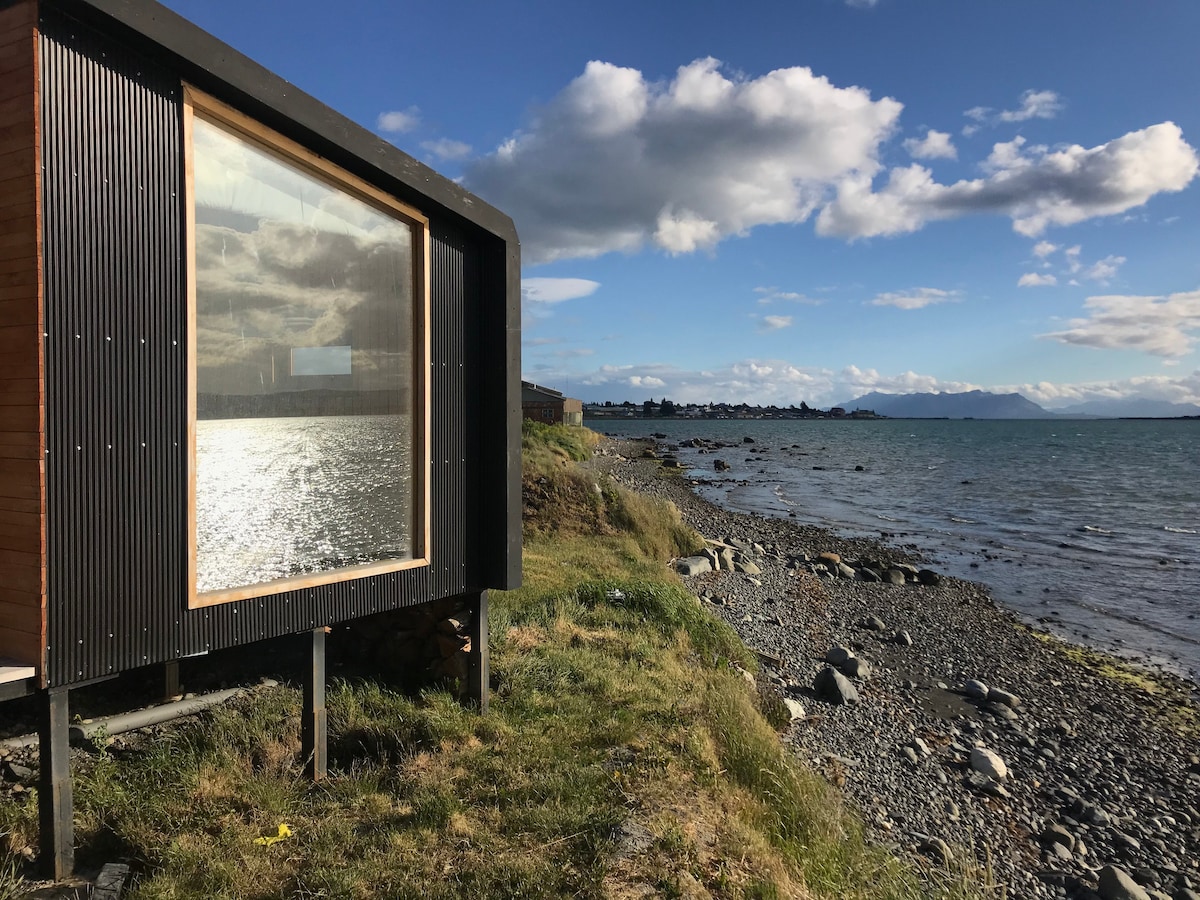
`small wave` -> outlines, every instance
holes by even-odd
[[[1084,525],[1079,529],[1080,531],[1107,535],[1114,533],[1110,530],[1105,529],[1098,526],[1088,525]]]
[[[954,523],[961,524],[980,524],[975,520],[965,518],[961,518],[953,516],[950,516],[950,521]]]
[[[1164,530],[1172,533],[1187,534],[1200,534],[1200,531],[1194,529],[1180,528],[1169,526],[1164,526]]]
[[[893,522],[900,521],[895,518],[882,514],[877,513],[876,518],[886,521]]]

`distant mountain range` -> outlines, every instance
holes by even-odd
[[[1058,409],[1053,412],[1060,414],[1087,415],[1109,417],[1172,417],[1200,415],[1200,405],[1131,398],[1090,401]]]
[[[1100,417],[1174,417],[1200,414],[1200,406],[1159,401],[1131,399],[1090,401],[1054,411],[1047,410],[1018,393],[998,394],[977,390],[963,393],[932,393],[888,394],[873,392],[837,405],[849,411],[870,409],[879,415],[898,418],[927,418],[1028,419]]]
[[[976,390],[962,393],[919,393],[896,395],[873,392],[839,405],[849,411],[857,409],[871,410],[880,415],[901,418],[945,418],[1018,419],[1053,418],[1054,414],[1047,411],[1018,393],[998,394]]]

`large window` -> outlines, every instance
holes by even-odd
[[[427,348],[428,288],[428,232],[425,218],[362,181],[202,94],[190,90],[184,103],[188,167],[191,433],[191,606],[203,606],[421,565],[428,560]]]

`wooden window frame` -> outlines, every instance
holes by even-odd
[[[183,86],[183,137],[185,177],[187,292],[188,516],[188,609],[195,609],[347,581],[431,565],[431,458],[430,449],[431,401],[429,371],[431,357],[430,324],[431,307],[429,219],[422,213],[328,160],[213,97],[187,84]],[[414,385],[413,390],[414,505],[413,558],[353,565],[324,572],[289,577],[247,586],[197,592],[196,466],[197,358],[196,210],[195,204],[193,121],[197,115],[331,186],[391,216],[399,218],[412,228]]]

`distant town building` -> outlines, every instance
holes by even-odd
[[[582,400],[566,397],[559,391],[522,380],[522,408],[524,417],[547,424],[564,424],[581,426],[583,422],[583,407]]]

